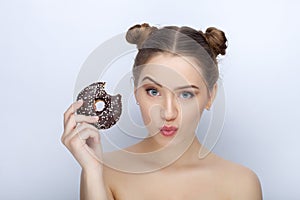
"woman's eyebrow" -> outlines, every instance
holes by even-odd
[[[175,88],[175,90],[179,90],[189,88],[194,88],[200,90],[200,88],[194,85],[185,85],[187,86],[182,86]],[[151,78],[152,77],[147,76],[143,78],[142,81],[148,80],[154,83],[160,87],[164,87],[162,85]]]
[[[174,89],[177,90],[178,90],[190,88],[194,88],[200,90],[200,88],[194,85],[187,85],[185,86],[181,86]],[[164,87],[162,85],[154,80],[148,76],[147,76],[143,78],[142,81],[147,80],[148,80],[154,83],[160,87]]]
[[[200,90],[200,88],[194,85],[186,85],[188,86],[183,86],[175,88],[175,90],[179,90],[189,88],[194,88]]]
[[[143,78],[142,81],[143,82],[145,80],[149,80],[154,83],[160,87],[162,87],[162,85],[158,83],[154,80],[148,76],[147,76]]]

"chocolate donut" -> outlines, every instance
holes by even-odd
[[[77,110],[77,114],[79,114],[89,116],[98,116],[99,120],[95,123],[93,123],[94,126],[99,129],[107,129],[113,126],[119,120],[122,110],[122,108],[121,95],[119,94],[112,96],[106,93],[105,89],[104,91],[105,82],[95,82],[97,83],[93,83],[85,88],[79,93],[77,97],[77,101],[81,99],[83,100],[83,105]],[[104,107],[105,108],[100,111],[97,110],[96,105],[99,101],[101,101],[105,103]]]

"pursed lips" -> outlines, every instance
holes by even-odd
[[[173,126],[165,126],[167,125],[163,126],[160,130],[160,133],[161,131],[162,135],[167,136],[171,136],[175,134],[178,129],[177,127]]]

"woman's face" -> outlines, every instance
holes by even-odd
[[[161,146],[172,143],[173,144],[179,143],[185,139],[190,138],[195,136],[195,130],[200,120],[203,110],[210,106],[215,93],[216,86],[211,93],[211,99],[205,83],[202,78],[197,67],[194,63],[191,58],[175,56],[168,54],[159,54],[148,61],[142,68],[137,85],[135,89],[135,97],[140,106],[142,116],[149,133],[149,137]]]

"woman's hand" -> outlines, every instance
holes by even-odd
[[[96,168],[98,169],[102,169],[102,149],[101,144],[99,130],[89,123],[93,123],[97,122],[98,118],[97,116],[89,116],[79,115],[75,114],[76,110],[81,107],[84,101],[80,100],[75,102],[68,108],[64,114],[64,131],[61,138],[62,143],[67,147],[81,166],[83,170],[91,170]]]

